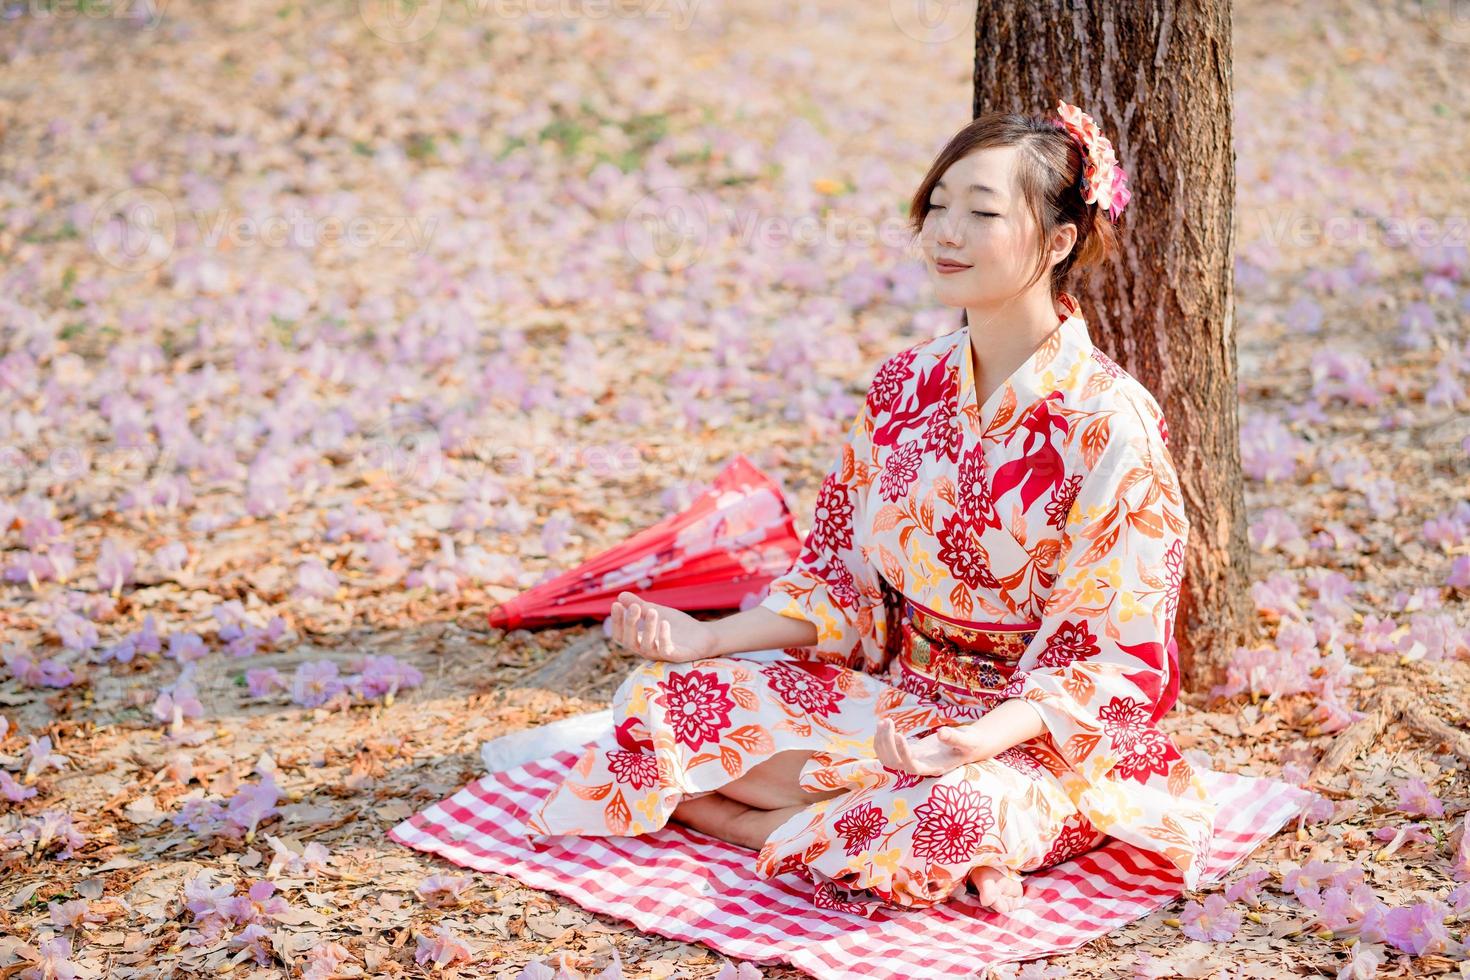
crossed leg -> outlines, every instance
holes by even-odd
[[[714,792],[707,795],[680,802],[671,815],[672,819],[722,840],[752,850],[759,851],[773,831],[793,815],[805,808],[805,804],[770,810],[752,807]]]
[[[740,776],[718,788],[717,793],[752,807],[770,810],[786,808],[799,804],[803,806],[847,792],[846,788],[823,792],[814,792],[803,789],[798,782],[801,770],[812,755],[810,750],[795,749],[778,752],[754,766]]]
[[[758,851],[773,831],[793,815],[812,803],[840,795],[848,790],[841,789],[825,792],[811,792],[800,787],[798,780],[802,768],[811,755],[811,750],[786,750],[774,754],[708,795],[682,801],[670,815],[673,819],[723,840]]]

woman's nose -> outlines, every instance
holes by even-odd
[[[937,241],[945,246],[957,247],[960,243],[957,231],[958,224],[950,218],[947,210],[939,219],[936,235]]]

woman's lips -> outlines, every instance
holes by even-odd
[[[971,266],[952,263],[944,261],[936,262],[936,268],[939,273],[944,274],[951,274],[961,272],[971,268]]]

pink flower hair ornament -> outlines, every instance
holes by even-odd
[[[1084,202],[1097,205],[1115,223],[1131,197],[1124,170],[1118,165],[1112,144],[1100,131],[1095,121],[1078,107],[1059,100],[1057,110],[1062,124],[1081,150],[1086,162],[1082,180]]]

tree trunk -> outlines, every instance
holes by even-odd
[[[1122,254],[1067,289],[1080,300],[1094,341],[1154,394],[1165,413],[1191,528],[1176,629],[1184,690],[1199,692],[1223,679],[1223,666],[1233,648],[1256,637],[1256,619],[1248,595],[1249,557],[1240,462],[1232,274],[1234,263],[1231,21],[1228,1],[1112,3],[1100,0],[1024,3],[982,0],[977,9],[973,112],[1053,113],[1059,99],[1082,107],[1112,142],[1134,195],[1118,225]]]

